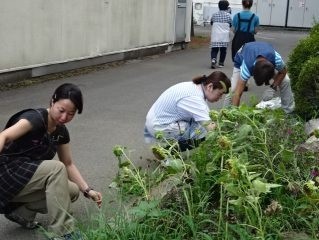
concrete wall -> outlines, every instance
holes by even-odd
[[[126,52],[156,46],[160,47],[173,43],[175,36],[175,20],[176,0],[22,0],[2,0],[0,11],[0,27],[1,31],[0,52],[0,73],[11,73],[18,70],[38,68],[49,65],[62,63],[117,54],[122,54]]]

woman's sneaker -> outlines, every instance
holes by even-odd
[[[224,67],[224,63],[219,62],[218,66],[219,68],[223,68]]]
[[[211,69],[215,69],[216,67],[216,59],[212,59],[211,64]]]
[[[18,215],[17,216],[14,212],[7,214],[3,215],[9,220],[18,224],[27,229],[31,229],[30,230],[38,228],[42,225],[41,224],[35,221],[29,221]]]

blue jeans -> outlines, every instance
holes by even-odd
[[[198,142],[195,140],[199,140],[202,141],[205,137],[207,133],[207,130],[198,122],[192,120],[189,122],[183,121],[175,122],[165,126],[160,126],[156,127],[155,132],[159,132],[163,133],[165,139],[170,140],[174,140],[178,141],[181,148],[181,151],[185,151],[187,149],[193,148],[194,142]],[[156,140],[155,136],[150,133],[146,127],[144,129],[144,134],[145,142],[149,143],[156,142]]]

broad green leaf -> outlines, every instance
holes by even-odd
[[[235,200],[229,200],[229,203],[234,205],[237,206],[242,206],[242,200],[243,199],[239,198]]]
[[[254,189],[254,190],[258,191],[260,193],[265,193],[269,191],[269,189],[267,189],[267,187],[265,183],[259,180],[255,180],[252,182]]]
[[[249,172],[248,180],[251,181],[254,179],[255,179],[261,175],[261,173]]]
[[[231,183],[229,184],[225,184],[225,190],[226,190],[228,195],[231,196],[240,196],[243,194],[240,192],[240,188],[238,187],[239,186]]]
[[[272,188],[279,187],[282,185],[276,184],[266,183],[261,181],[258,179],[257,179],[252,182],[252,183],[254,187],[254,190],[258,191],[260,193],[266,193],[270,192],[271,187]]]
[[[128,161],[123,161],[125,162],[120,163],[119,168],[121,168],[126,167],[131,165],[132,164]]]
[[[290,150],[286,149],[283,149],[282,153],[281,151],[281,156],[284,162],[292,162],[294,159],[294,152]]]
[[[209,173],[214,172],[212,171],[216,170],[216,168],[215,163],[211,161],[212,162],[207,163],[206,166],[206,172]]]
[[[253,130],[253,128],[251,126],[247,124],[244,124],[239,128],[238,133],[238,138],[246,138]]]
[[[175,173],[183,171],[184,167],[182,160],[178,159],[167,159],[164,164],[164,165],[168,170],[171,173]]]

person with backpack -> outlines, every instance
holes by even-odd
[[[232,42],[232,46],[231,50],[232,54],[232,59],[234,62],[234,58],[238,50],[246,43],[255,41],[255,36],[253,36],[257,33],[259,25],[259,17],[250,10],[253,4],[253,0],[243,0],[242,2],[243,10],[235,15],[234,16],[232,22],[232,27],[234,32],[234,36]]]
[[[100,208],[102,203],[102,194],[89,186],[74,163],[71,153],[70,136],[66,124],[73,120],[76,113],[81,114],[83,107],[82,91],[75,85],[70,83],[64,83],[57,88],[53,94],[48,108],[25,109],[13,115],[8,121],[4,130],[0,132],[0,214],[4,214],[5,218],[22,226],[27,229],[35,229],[42,225],[35,221],[37,213],[48,213],[48,237],[52,240],[69,240],[73,239],[82,240],[82,234],[75,230],[75,222],[70,213],[71,202],[78,200],[80,190],[85,197],[94,201]],[[56,154],[58,159],[54,160]]]

